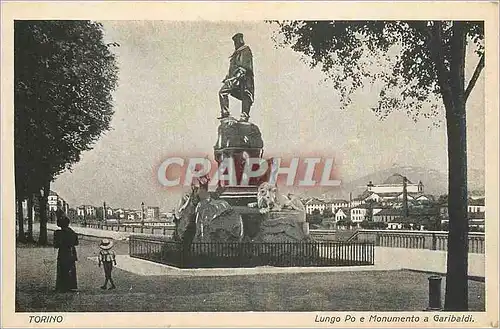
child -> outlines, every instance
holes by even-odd
[[[115,252],[111,249],[113,246],[113,242],[108,239],[103,239],[99,245],[100,249],[98,261],[99,268],[103,263],[103,265],[105,276],[105,282],[101,289],[105,290],[107,287],[108,279],[111,284],[109,290],[115,289],[116,287],[111,276],[113,266],[113,262],[116,266]]]

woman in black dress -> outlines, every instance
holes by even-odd
[[[75,291],[77,288],[77,284],[76,267],[75,263],[77,260],[76,247],[78,244],[78,236],[69,226],[69,219],[61,209],[58,209],[56,213],[57,217],[57,224],[61,229],[54,232],[54,247],[58,249],[57,266],[56,287],[56,291],[61,292]]]

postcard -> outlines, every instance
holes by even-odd
[[[436,327],[498,327],[498,2],[82,2],[9,2],[2,2],[2,327],[14,327]]]

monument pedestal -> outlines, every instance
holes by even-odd
[[[238,187],[228,186],[223,189],[219,196],[220,199],[227,201],[230,205],[235,206],[242,206],[246,207],[250,203],[257,202],[257,193],[258,187],[254,186],[242,187]]]
[[[245,166],[248,158],[262,159],[263,153],[263,142],[260,131],[257,125],[247,122],[239,122],[235,118],[229,117],[222,120],[218,130],[218,138],[214,150],[215,159],[220,167],[227,160],[233,161],[236,179],[236,186],[227,180],[219,180],[216,194],[218,199],[226,201],[242,219],[243,231],[242,241],[265,242],[295,242],[309,240],[308,225],[305,221],[305,208],[303,211],[287,209],[265,213],[261,213],[259,208],[249,208],[248,203],[257,203],[258,188],[263,183],[268,181],[271,167],[269,160],[267,172],[259,177],[249,178],[247,184],[242,184]],[[258,170],[260,165],[254,164],[253,171]],[[228,174],[227,169],[221,174]]]
[[[261,177],[253,177],[249,178],[247,184],[242,184],[245,167],[248,159],[261,159],[263,154],[263,142],[260,131],[257,125],[249,122],[240,122],[231,116],[222,120],[218,130],[218,138],[214,150],[215,159],[219,166],[226,160],[232,161],[234,165],[236,181],[236,185],[231,185],[228,180],[219,180],[218,184],[219,198],[224,200],[233,206],[246,206],[248,203],[257,202],[257,190],[259,185],[268,179],[266,174]],[[251,168],[256,171],[260,165],[256,164]],[[228,174],[227,170],[222,174]]]
[[[308,223],[304,221],[302,211],[289,210],[276,211],[272,211],[264,215],[264,218],[260,225],[258,234],[254,237],[253,241],[258,242],[295,242],[304,241],[309,238]]]

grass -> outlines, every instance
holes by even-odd
[[[235,311],[420,311],[426,308],[428,300],[428,274],[407,271],[387,271],[284,274],[275,274],[217,277],[140,276],[117,269],[113,269],[113,276],[119,289],[112,291],[102,291],[99,287],[103,281],[102,269],[97,267],[96,263],[86,259],[98,253],[98,240],[86,238],[80,240],[79,259],[77,265],[79,292],[75,293],[58,294],[53,291],[55,281],[56,251],[50,247],[26,247],[19,245],[17,249],[16,300],[16,312],[52,311],[70,312],[151,312],[186,311],[198,312]],[[469,303],[471,311],[484,311],[485,286],[483,282],[469,281]],[[115,246],[116,254],[128,254],[128,243],[118,241]]]

